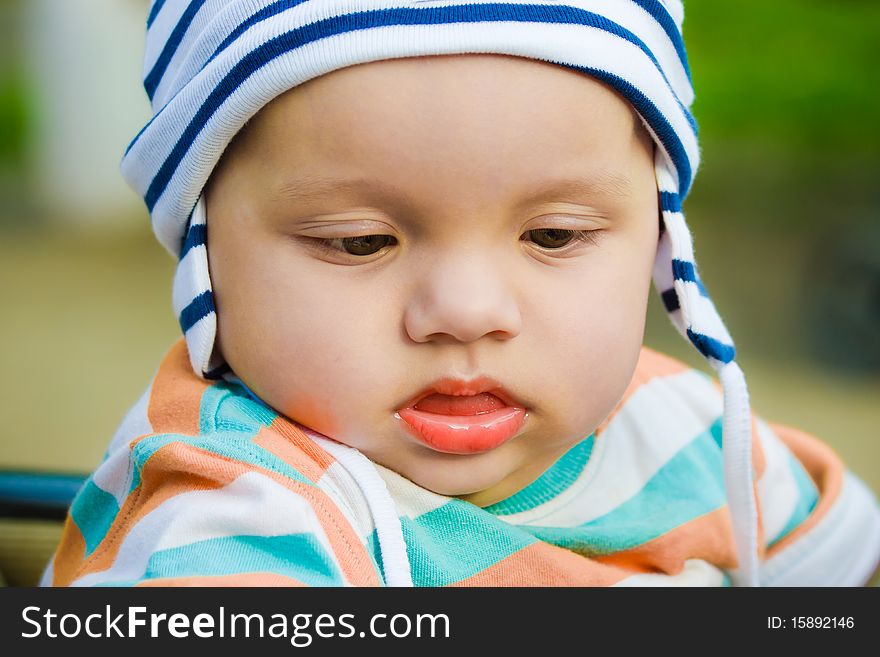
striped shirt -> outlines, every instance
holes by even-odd
[[[400,583],[393,542],[382,533],[390,517],[402,539],[404,580],[418,586],[484,586],[729,585],[736,555],[724,484],[721,441],[722,400],[719,386],[706,375],[644,347],[632,380],[616,410],[594,433],[577,443],[534,482],[506,499],[485,508],[431,492],[349,449],[270,410],[232,381],[206,381],[193,374],[182,338],[167,353],[148,389],[124,419],[103,460],[75,498],[65,523],[62,540],[44,575],[43,585],[177,586],[184,585],[372,586]],[[762,585],[855,585],[865,583],[880,557],[880,513],[874,496],[824,443],[799,431],[753,418],[753,463],[759,518]]]

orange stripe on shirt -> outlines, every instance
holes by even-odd
[[[614,565],[604,564],[566,549],[543,542],[537,542],[521,549],[482,571],[450,586],[457,587],[494,586],[611,586],[634,574]]]
[[[200,428],[200,420],[199,416],[201,396],[211,384],[200,378],[192,371],[184,338],[179,338],[163,358],[153,382],[147,413],[148,418],[155,433],[176,433],[186,435],[198,435]]]
[[[305,587],[303,583],[293,578],[274,573],[264,572],[255,572],[214,576],[196,576],[152,579],[136,583],[137,587],[267,587]]]
[[[82,563],[85,553],[85,541],[80,530],[68,515],[64,521],[62,537],[53,559],[53,573],[52,586],[67,586],[75,579],[77,569]]]
[[[296,470],[312,481],[317,482],[331,464],[335,462],[334,458],[319,446],[300,429],[281,416],[277,416],[269,427],[260,430],[253,442],[288,463]]]
[[[637,547],[594,559],[600,563],[617,566],[631,572],[642,573],[661,572],[670,575],[677,575],[683,570],[686,560],[695,558],[704,560],[719,568],[736,568],[737,560],[729,511],[726,505],[689,521]]]
[[[819,494],[819,500],[812,512],[797,528],[770,548],[766,553],[767,559],[795,542],[824,518],[838,497],[842,488],[844,473],[844,463],[831,447],[806,433],[794,428],[778,424],[770,424],[771,428],[792,453],[801,463],[817,487]]]

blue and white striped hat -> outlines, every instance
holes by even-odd
[[[127,148],[122,163],[123,176],[146,202],[158,240],[180,260],[174,283],[173,303],[185,335],[193,368],[200,377],[216,378],[229,371],[214,347],[216,320],[206,249],[206,220],[201,191],[228,144],[246,121],[276,96],[308,80],[350,65],[391,58],[469,53],[491,53],[519,56],[558,64],[596,78],[627,99],[640,116],[656,144],[655,169],[664,226],[652,275],[673,323],[718,372],[724,391],[723,448],[726,484],[739,561],[734,583],[757,584],[757,515],[752,477],[750,409],[743,374],[735,362],[734,344],[697,273],[690,234],[680,207],[699,164],[696,124],[689,110],[694,95],[681,30],[684,11],[680,0],[576,0],[571,2],[515,0],[492,2],[485,0],[153,0],[148,16],[144,84],[155,114]]]

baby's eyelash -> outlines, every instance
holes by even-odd
[[[572,239],[560,247],[556,248],[543,246],[536,244],[538,248],[550,253],[558,252],[562,253],[584,244],[597,245],[599,238],[600,230],[584,230],[544,228],[542,229],[532,229],[524,233],[522,237],[527,237],[532,231],[549,230],[559,231],[571,234]],[[327,254],[348,255],[357,258],[375,254],[388,246],[392,246],[398,243],[397,239],[389,235],[373,234],[359,237],[383,237],[388,238],[389,243],[384,245],[378,250],[372,253],[361,256],[349,253],[343,249],[333,245],[344,239],[357,239],[355,238],[328,238],[306,237],[310,244]]]
[[[350,239],[381,237],[387,238],[389,243],[383,245],[376,251],[367,255],[372,255],[391,245],[397,244],[397,239],[393,236],[381,234],[372,234],[363,236],[339,238],[326,238],[308,237],[309,242],[322,251],[326,253],[348,255],[354,257],[368,257],[349,253],[342,248],[333,246],[334,243],[339,243],[343,240]]]
[[[597,230],[580,230],[576,232],[575,237],[575,241],[580,242],[592,244],[594,245],[597,244],[601,231]]]
[[[588,230],[582,230],[555,228],[540,228],[527,231],[522,236],[527,236],[533,231],[549,230],[570,233],[573,238],[560,247],[556,248],[548,247],[536,244],[538,248],[551,253],[557,252],[561,253],[576,247],[576,246],[585,244],[596,245],[604,231],[596,229]]]

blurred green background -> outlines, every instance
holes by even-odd
[[[735,0],[692,0],[686,3],[685,35],[697,92],[695,111],[701,130],[703,164],[686,207],[701,273],[736,341],[755,409],[765,417],[802,428],[825,439],[875,491],[880,490],[880,229],[880,38],[880,4],[874,0]],[[147,384],[164,352],[180,333],[169,303],[174,262],[151,237],[146,211],[118,174],[120,153],[150,114],[140,81],[146,0],[0,0],[0,414],[0,468],[89,471],[98,463],[119,421]],[[654,299],[645,342],[705,370],[705,365],[674,331]]]

